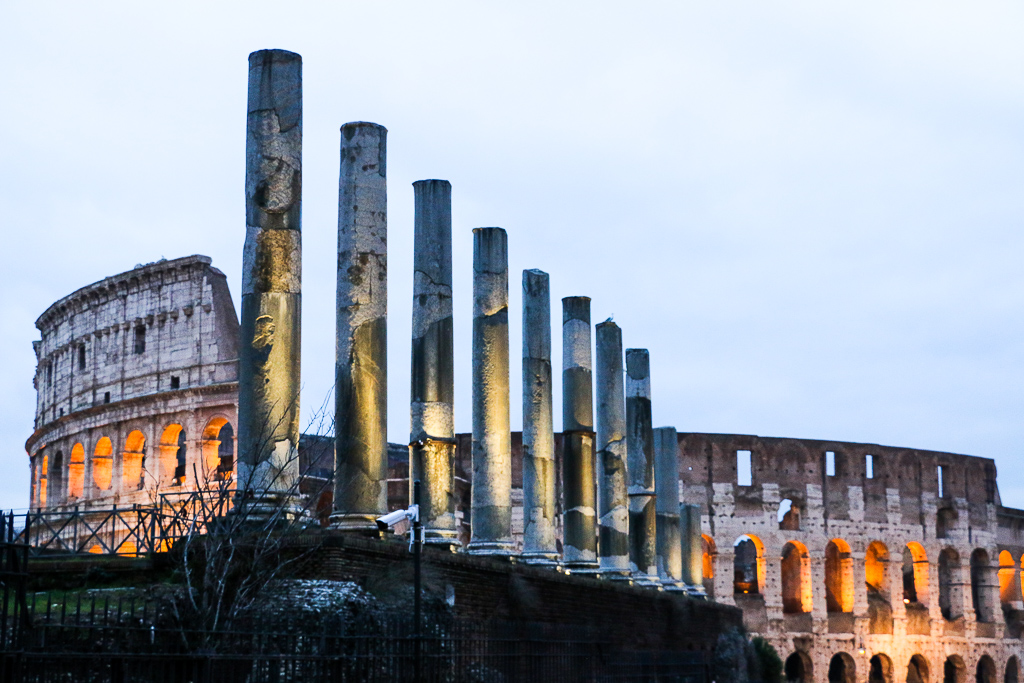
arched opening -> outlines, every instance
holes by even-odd
[[[52,506],[61,504],[63,501],[63,496],[64,470],[63,472],[64,460],[62,451],[58,450],[53,456],[50,462],[48,479],[50,504]]]
[[[889,599],[889,552],[883,542],[875,541],[868,545],[865,557],[865,577],[869,599],[872,594],[880,596],[887,600]]]
[[[88,552],[91,554],[101,554],[104,552],[102,546],[98,544],[94,544],[89,548]]]
[[[903,596],[905,604],[917,604],[926,605],[929,587],[929,567],[926,553],[922,545],[916,542],[911,542],[904,548],[902,573],[903,581]]]
[[[177,486],[183,483],[186,475],[187,453],[187,446],[185,433],[183,427],[178,424],[173,424],[166,427],[163,432],[160,443],[159,477],[161,486]]]
[[[958,513],[955,508],[947,507],[943,507],[937,511],[936,524],[936,537],[940,539],[949,538],[950,533],[956,528],[958,521]]]
[[[138,430],[133,430],[127,437],[125,443],[125,450],[122,456],[122,485],[125,491],[129,492],[143,489],[145,484],[144,476],[145,468],[145,452],[146,440],[144,434]]]
[[[977,547],[972,553],[970,559],[970,573],[972,605],[975,612],[975,617],[978,622],[994,622],[994,606],[991,599],[988,577],[990,570],[989,556],[986,550]]]
[[[800,507],[789,498],[781,500],[778,512],[779,529],[782,530],[796,531],[800,530]]]
[[[963,601],[960,574],[961,569],[959,555],[954,548],[946,548],[941,551],[938,564],[939,584],[939,601],[941,613],[946,620],[955,620],[961,617]]]
[[[38,507],[42,508],[47,505],[48,464],[48,456],[44,454],[36,457],[40,460],[39,471],[38,500]]]
[[[211,480],[223,480],[230,479],[234,470],[235,454],[235,439],[232,425],[223,417],[218,417],[211,420],[204,429],[202,446],[204,469],[204,476]]]
[[[906,683],[929,683],[929,669],[927,661],[924,657],[919,654],[915,654],[911,658],[908,664],[907,671]]]
[[[1021,590],[1018,584],[1019,578],[1019,574],[1017,570],[1017,565],[1011,553],[1006,550],[1002,550],[999,554],[999,563],[998,574],[1000,601],[1004,606],[1010,605],[1021,600]]]
[[[809,656],[806,653],[797,651],[791,654],[786,660],[784,666],[784,674],[786,683],[812,683],[813,679],[812,674],[812,663]]]
[[[110,490],[112,484],[113,466],[113,448],[111,438],[104,436],[97,441],[92,458],[92,473],[93,483],[96,488],[101,491],[105,491]]]
[[[832,658],[829,665],[828,678],[828,683],[856,683],[855,664],[851,656],[846,653],[837,653]]]
[[[826,545],[825,562],[826,605],[828,612],[839,613],[847,613],[852,612],[854,595],[853,582],[853,568],[850,547],[844,540],[836,538]]]
[[[958,655],[952,655],[944,661],[943,672],[943,683],[967,683],[967,671],[963,659]]]
[[[116,551],[117,555],[129,557],[138,557],[137,545],[133,542],[127,540],[122,542]]]
[[[702,538],[702,557],[703,583],[705,592],[709,597],[714,598],[714,570],[715,560],[717,553],[713,539],[709,536],[703,533]]]
[[[1004,676],[1004,683],[1020,683],[1021,675],[1021,669],[1020,662],[1017,656],[1011,656],[1007,663]]]
[[[869,674],[868,683],[894,683],[893,666],[891,659],[886,654],[874,654],[869,661]]]
[[[806,546],[797,541],[790,541],[783,547],[781,557],[781,575],[783,606],[783,612],[787,614],[806,613],[811,612],[813,606],[810,558]]]
[[[986,654],[980,658],[976,668],[976,683],[998,683],[997,678],[997,668],[993,658]]]
[[[757,537],[749,535],[742,535],[734,542],[734,594],[759,594],[764,584],[765,573],[763,551],[763,544]]]
[[[68,468],[68,501],[81,499],[84,492],[85,462],[85,452],[83,443],[75,443],[71,452]]]

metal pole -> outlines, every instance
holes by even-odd
[[[417,479],[414,483],[414,502],[417,506],[417,514],[412,524],[413,542],[414,564],[414,652],[415,683],[420,683],[422,670],[421,665],[421,537],[421,525],[419,511],[421,495],[421,482]]]

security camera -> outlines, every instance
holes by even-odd
[[[397,535],[403,535],[409,531],[413,522],[418,520],[418,505],[413,505],[407,509],[394,511],[376,519],[376,522],[380,531],[386,531],[390,530]]]

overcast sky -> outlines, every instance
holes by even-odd
[[[49,304],[76,289],[144,262],[202,252],[226,273],[237,306],[244,234],[244,167],[247,55],[258,48],[288,48],[304,57],[303,242],[303,406],[306,416],[327,397],[332,381],[339,128],[345,121],[372,120],[389,128],[389,439],[407,442],[413,180],[444,177],[453,183],[457,430],[470,430],[471,228],[504,226],[511,242],[512,429],[520,429],[520,277],[526,267],[550,272],[556,321],[563,295],[589,295],[595,323],[614,316],[627,345],[651,349],[654,422],[683,430],[831,439],[950,451],[995,458],[1003,504],[1024,507],[1024,277],[1020,264],[1024,249],[1024,11],[1019,2],[760,2],[640,3],[264,2],[89,3],[0,1],[0,41],[7,56],[0,74],[0,193],[3,257],[0,311],[0,507],[25,507],[30,486],[24,443],[32,431],[35,320]],[[556,376],[562,352],[555,329]]]

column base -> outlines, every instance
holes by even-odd
[[[519,555],[519,560],[526,564],[533,566],[539,566],[553,568],[557,568],[561,565],[558,553],[538,551],[533,551],[529,552],[524,552]]]
[[[601,578],[601,570],[597,562],[591,563],[573,562],[575,563],[566,563],[563,565],[566,575],[573,575],[586,576],[594,578]]]
[[[696,598],[705,599],[709,599],[703,586],[694,585],[690,585],[686,587],[686,594]]]
[[[647,574],[635,573],[632,576],[633,584],[639,587],[648,588],[658,590],[662,590],[663,586],[658,577]]]
[[[661,579],[661,587],[667,592],[688,594],[688,588],[683,582],[670,579]]]
[[[510,558],[515,556],[514,543],[505,541],[471,541],[465,550],[468,554],[480,556],[506,557]]]
[[[424,531],[424,544],[434,547],[442,548],[446,548],[453,552],[461,549],[462,545],[457,532],[449,529],[436,529],[426,528]]]
[[[244,526],[255,525],[283,525],[299,522],[304,518],[309,518],[308,512],[294,496],[285,493],[263,492],[246,496],[236,495],[233,508],[224,515],[226,519],[236,520]]]
[[[329,518],[329,529],[349,533],[353,533],[363,535],[370,537],[381,537],[381,532],[376,523],[377,515],[367,514],[353,514],[333,513]]]

